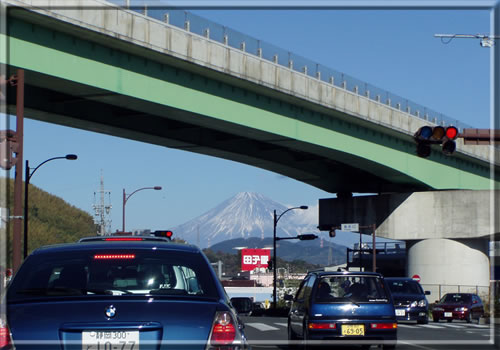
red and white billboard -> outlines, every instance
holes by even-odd
[[[242,259],[241,264],[241,271],[250,271],[256,268],[268,268],[268,262],[270,259],[270,249],[242,249],[241,252]]]

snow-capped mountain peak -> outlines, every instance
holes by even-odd
[[[204,248],[222,241],[237,238],[261,237],[273,237],[273,213],[275,209],[278,216],[285,211],[287,207],[260,194],[252,192],[240,192],[198,217],[173,229],[177,237]],[[289,212],[279,220],[277,227],[277,236],[288,237],[304,233],[317,233],[317,207],[306,210],[294,210]],[[307,212],[314,209],[315,213],[302,214],[298,212]]]

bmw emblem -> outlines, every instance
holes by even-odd
[[[109,318],[113,318],[116,314],[116,308],[112,305],[111,305],[105,308],[105,315]]]

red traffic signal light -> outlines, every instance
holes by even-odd
[[[451,155],[455,151],[456,147],[455,140],[458,136],[458,129],[453,126],[444,127],[442,126],[423,126],[414,134],[414,138],[417,144],[417,155],[425,158],[429,156],[431,152],[431,144],[442,144],[442,150],[444,154]]]
[[[157,237],[164,237],[169,239],[170,240],[172,239],[173,233],[172,231],[168,230],[158,230],[153,232],[153,235]]]

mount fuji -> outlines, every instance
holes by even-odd
[[[278,216],[289,208],[282,204],[265,197],[261,194],[249,192],[241,192],[223,202],[204,214],[173,229],[175,236],[182,239],[191,244],[195,244],[201,248],[206,248],[217,243],[231,239],[256,237],[263,238],[273,236],[273,211],[276,210]],[[277,237],[290,237],[307,233],[319,233],[317,228],[318,216],[318,209],[315,205],[307,210],[292,210],[280,219],[277,228]]]

